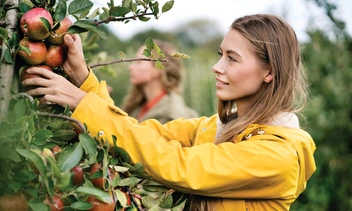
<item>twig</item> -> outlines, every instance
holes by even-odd
[[[103,23],[107,24],[108,23],[112,21],[119,21],[121,22],[127,20],[135,20],[139,17],[148,16],[150,15],[155,16],[156,20],[157,19],[159,18],[153,14],[155,13],[149,13],[145,12],[138,15],[135,15],[127,17],[121,17],[117,18],[112,16],[108,17],[107,19],[94,22],[95,24],[99,25]]]
[[[25,92],[20,92],[22,93],[19,93],[13,96],[13,98],[18,99],[20,97],[24,97],[28,99],[30,99],[28,100],[32,103],[34,103],[34,98],[32,96]]]
[[[110,62],[104,63],[98,63],[90,66],[90,68],[95,68],[95,67],[111,65],[111,64],[125,62],[142,61],[158,61],[167,62],[167,59],[159,59],[143,58],[133,58],[131,59],[125,59],[115,60]]]
[[[39,112],[39,111],[35,113],[39,115],[39,116],[43,116],[57,118],[64,119],[69,121],[74,122],[79,126],[82,131],[85,131],[85,128],[82,123],[78,121],[78,120],[68,116],[66,116],[62,114],[55,114],[49,113]]]

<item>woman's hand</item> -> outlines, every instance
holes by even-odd
[[[44,68],[38,67],[34,67],[27,71],[27,72],[31,74],[37,74],[43,77],[30,78],[23,81],[22,84],[24,86],[35,86],[38,88],[31,89],[26,92],[33,96],[43,96],[43,100],[50,102],[55,103],[65,108],[67,104],[70,110],[75,110],[80,101],[85,97],[87,93],[83,91],[74,85],[69,81],[62,76],[48,70]]]
[[[66,34],[64,38],[64,42],[67,47],[67,57],[63,65],[64,70],[69,77],[71,82],[78,87],[80,87],[88,76],[89,72],[89,71],[85,62],[82,46],[81,38],[78,34],[74,34],[72,35]]]

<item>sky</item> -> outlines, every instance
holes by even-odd
[[[324,11],[316,6],[311,0],[224,0],[175,0],[173,8],[169,11],[161,15],[158,20],[152,18],[149,22],[133,21],[126,24],[119,22],[108,23],[109,28],[121,39],[127,39],[139,32],[149,29],[154,29],[164,31],[169,31],[180,25],[188,22],[194,19],[206,18],[216,22],[218,27],[225,34],[231,24],[235,18],[240,17],[244,15],[258,13],[271,13],[283,17],[293,28],[296,32],[299,40],[304,41],[309,38],[305,32],[309,21],[313,21],[315,26],[322,27],[330,22],[324,18]],[[349,33],[352,34],[352,0],[334,0],[338,7],[337,17],[346,22]],[[106,6],[106,0],[103,1],[99,0],[96,6]],[[158,0],[159,4],[162,5],[169,0]]]

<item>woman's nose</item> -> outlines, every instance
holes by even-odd
[[[213,65],[212,70],[215,74],[223,74],[224,72],[224,70],[221,66],[220,60],[215,64]]]

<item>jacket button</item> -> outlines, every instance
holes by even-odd
[[[104,130],[103,132],[102,130],[98,132],[99,137],[100,136],[103,136],[104,134]]]
[[[206,131],[206,127],[205,127],[201,129],[204,131]]]

